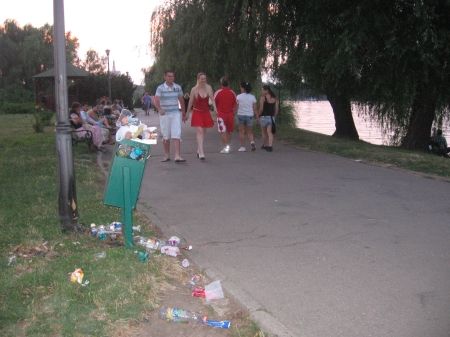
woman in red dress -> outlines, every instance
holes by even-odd
[[[205,73],[197,73],[197,84],[191,90],[187,112],[185,120],[192,111],[191,126],[196,128],[197,150],[197,157],[201,160],[205,160],[204,148],[203,147],[205,133],[207,128],[211,128],[214,126],[214,122],[211,116],[210,107],[210,102],[216,112],[217,111],[215,105],[212,87],[207,83],[207,79]]]

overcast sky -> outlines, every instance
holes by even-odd
[[[125,1],[103,0],[64,0],[65,16],[65,30],[70,32],[80,40],[79,57],[84,61],[86,50],[95,49],[101,56],[105,56],[105,50],[110,48],[110,64],[111,70],[115,60],[116,70],[124,73],[128,71],[135,84],[141,84],[144,77],[140,69],[149,67],[154,60],[149,48],[150,36],[150,20],[152,11],[160,0],[129,0]],[[20,26],[31,24],[36,27],[40,27],[46,23],[53,25],[53,0],[0,0],[0,19],[1,25],[7,19],[15,19]]]

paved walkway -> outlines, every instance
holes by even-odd
[[[184,164],[161,163],[162,144],[156,145],[146,171],[140,197],[141,209],[158,221],[166,235],[179,234],[195,247],[189,257],[214,277],[221,279],[226,289],[248,307],[261,326],[279,336],[341,337],[450,337],[450,183],[424,178],[407,172],[368,165],[331,155],[306,151],[276,143],[273,154],[262,151],[221,155],[217,132],[213,128],[206,141],[206,162],[200,162],[195,155],[195,136],[191,128],[185,128],[182,151],[188,162]],[[152,114],[150,125],[156,125],[157,117]]]

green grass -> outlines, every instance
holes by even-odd
[[[158,287],[164,280],[164,259],[158,259],[148,264],[141,264],[132,251],[106,244],[84,234],[62,234],[57,215],[57,168],[54,130],[50,126],[42,133],[35,133],[32,128],[33,117],[29,115],[3,115],[0,127],[0,224],[1,228],[0,245],[1,266],[0,281],[0,336],[108,336],[115,320],[138,319],[144,312],[156,308]],[[85,146],[77,146],[74,150],[78,202],[81,223],[107,224],[120,219],[118,210],[102,205],[103,179],[95,164],[95,155],[88,153]],[[9,254],[14,248],[24,253],[35,247],[41,247],[45,241],[48,248],[47,254],[25,257],[18,255],[16,263],[8,267]],[[83,269],[90,284],[84,287],[68,282],[68,274],[78,267]],[[94,254],[102,251],[106,251],[106,258],[95,261]]]
[[[277,138],[286,142],[308,150],[330,153],[349,158],[386,166],[391,166],[427,174],[446,178],[450,178],[450,160],[446,158],[441,157],[423,152],[410,151],[395,147],[370,144],[362,141],[351,141],[304,130],[295,128],[290,107],[285,107],[283,115],[283,120],[281,124],[277,125]]]

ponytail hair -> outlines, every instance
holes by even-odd
[[[243,81],[243,82],[240,83],[240,85],[243,89],[244,87],[244,89],[246,93],[250,93],[252,89],[251,84],[248,82]]]

